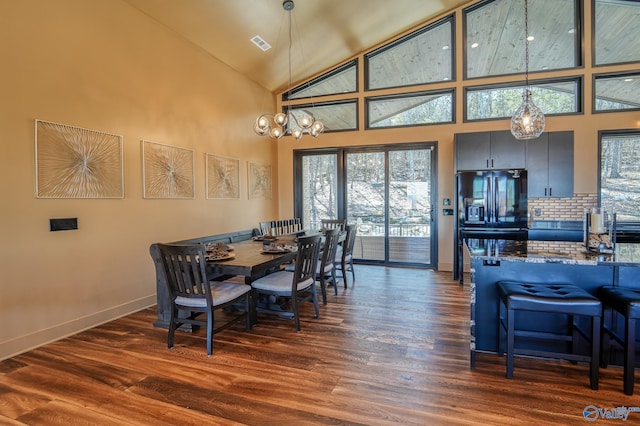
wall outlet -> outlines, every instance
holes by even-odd
[[[452,216],[453,214],[453,209],[443,209],[443,215],[448,216]]]
[[[536,217],[541,216],[541,210],[540,208],[537,208],[534,210],[534,214]]]

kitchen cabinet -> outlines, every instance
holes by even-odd
[[[525,168],[526,164],[525,155],[526,150],[524,141],[516,140],[513,136],[510,131],[493,131],[491,132],[465,133],[455,135],[456,167],[457,170],[480,170],[503,169]]]
[[[573,132],[569,131],[544,133],[537,139],[526,140],[526,167],[528,171],[528,197],[572,197],[574,173]]]

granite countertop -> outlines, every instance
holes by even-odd
[[[640,244],[618,243],[614,254],[600,254],[593,252],[588,252],[582,242],[553,242],[549,250],[545,249],[544,241],[481,239],[466,239],[465,244],[472,259],[516,261],[536,263],[549,263],[620,266],[640,266]]]

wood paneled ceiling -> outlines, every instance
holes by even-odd
[[[124,0],[129,4],[272,92],[286,90],[289,82],[288,57],[288,12],[283,9],[281,0]],[[469,0],[296,0],[292,15],[292,80],[294,84],[331,68],[362,52],[420,24],[465,4]],[[273,47],[265,53],[252,43],[251,39],[257,34]]]

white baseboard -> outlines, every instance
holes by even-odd
[[[0,342],[0,361],[10,358],[38,347],[58,340],[116,319],[155,305],[157,301],[156,295],[154,294],[124,304],[106,309],[102,311],[71,320],[63,323],[6,341]]]

